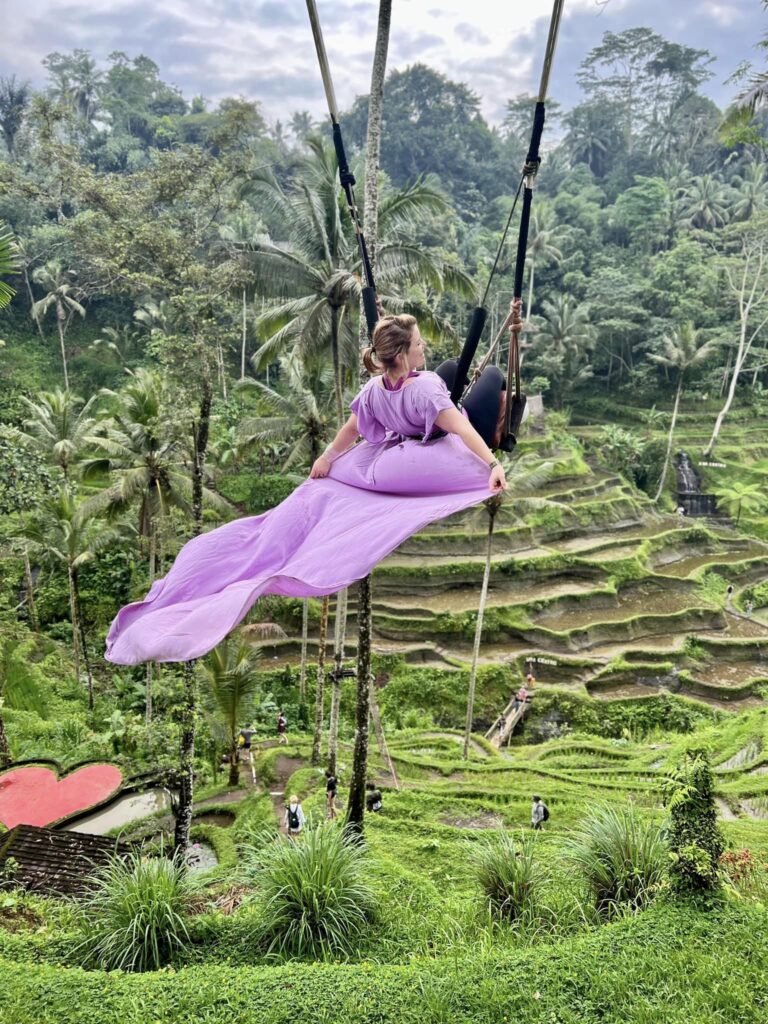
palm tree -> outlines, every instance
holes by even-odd
[[[238,385],[238,389],[255,392],[261,403],[271,415],[264,417],[247,417],[240,424],[240,443],[243,448],[266,441],[291,441],[291,447],[280,472],[285,472],[294,466],[312,465],[321,452],[333,419],[334,409],[334,385],[332,372],[322,367],[314,367],[294,351],[280,359],[281,373],[285,394],[253,378],[247,378]]]
[[[567,295],[561,294],[553,301],[545,301],[542,307],[544,316],[535,318],[539,328],[532,346],[532,360],[535,364],[536,370],[552,381],[559,405],[561,405],[565,393],[575,385],[592,376],[592,367],[589,361],[594,344],[594,330],[589,321],[589,309],[584,305],[578,303]]]
[[[369,574],[360,581],[358,589],[358,632],[354,744],[352,769],[346,823],[353,833],[362,835],[365,809],[365,789],[367,778],[368,734],[370,713],[372,616],[371,579]],[[391,21],[391,0],[380,0],[369,98],[365,174],[365,230],[372,267],[378,272],[380,268],[380,209],[378,184],[384,86]],[[361,309],[359,339],[364,346],[368,340],[363,328],[365,317]]]
[[[39,715],[44,709],[44,695],[39,686],[39,678],[42,673],[37,666],[37,639],[28,635],[19,634],[13,626],[8,626],[0,630],[0,770],[9,766],[11,762],[11,754],[2,713],[3,706],[21,710],[36,711]]]
[[[24,119],[25,113],[31,99],[31,85],[27,82],[21,82],[17,84],[15,75],[8,77],[0,77],[0,126],[10,160],[14,160],[15,141]]]
[[[118,327],[107,327],[102,329],[101,337],[93,341],[89,347],[96,352],[103,353],[118,363],[122,367],[127,369],[130,359],[138,354],[141,347],[141,332],[130,324],[124,324]]]
[[[93,681],[79,591],[79,572],[83,566],[94,559],[99,552],[113,545],[121,536],[122,531],[106,527],[105,523],[92,518],[85,502],[77,502],[69,487],[65,485],[54,495],[46,499],[39,515],[20,530],[22,534],[43,563],[65,568],[67,573],[73,641],[73,653],[76,680],[80,679],[80,658],[84,659],[88,684],[89,708],[93,710]]]
[[[692,323],[687,322],[662,339],[662,350],[661,354],[649,353],[649,358],[659,365],[677,372],[677,387],[664,462],[660,479],[654,502],[658,503],[663,492],[672,450],[674,434],[683,388],[685,374],[689,370],[702,364],[713,354],[719,343],[715,341],[704,342],[699,331],[694,328]]]
[[[23,398],[29,416],[24,422],[25,430],[17,432],[48,462],[56,465],[61,469],[65,485],[70,482],[71,471],[89,444],[93,442],[98,420],[91,413],[99,397],[94,395],[86,402],[69,391],[58,388],[51,392],[41,392],[36,401]]]
[[[532,229],[528,244],[527,255],[527,261],[529,268],[529,285],[526,312],[526,318],[530,320],[533,296],[535,268],[537,263],[552,261],[557,265],[562,259],[562,252],[552,243],[555,227],[554,213],[551,207],[540,204],[534,212],[532,220]]]
[[[691,226],[709,230],[722,226],[728,221],[730,200],[723,183],[714,176],[708,174],[692,178],[692,182],[684,191],[685,213]]]
[[[222,225],[219,230],[221,238],[228,243],[241,262],[243,258],[243,250],[257,242],[259,234],[264,227],[249,207],[244,207],[230,224]],[[247,314],[248,302],[253,300],[254,296],[249,274],[243,265],[239,287],[242,308],[241,317],[241,365],[240,380],[246,379],[246,364],[248,325]]]
[[[207,655],[201,664],[201,671],[204,681],[208,684],[207,701],[211,709],[217,712],[225,725],[229,760],[229,785],[236,786],[239,782],[238,737],[241,724],[250,716],[256,696],[260,689],[256,669],[262,653],[243,638],[242,633],[237,639],[232,635],[228,636]]]
[[[88,460],[83,466],[86,476],[108,472],[114,481],[108,488],[90,500],[90,508],[114,514],[138,505],[138,536],[147,543],[150,580],[155,580],[158,521],[174,507],[191,514],[191,491],[184,443],[176,429],[164,416],[162,384],[158,373],[141,368],[134,373],[125,388],[119,393],[105,389],[102,394],[116,399],[117,407],[111,418],[102,426],[102,432],[90,440],[104,455]],[[221,511],[229,511],[227,501],[204,487],[203,496],[205,503]]]
[[[0,220],[0,277],[14,274],[18,271],[20,264],[18,249],[13,235],[9,228]],[[0,279],[0,309],[4,308],[9,304],[15,293],[14,289]]]
[[[734,196],[733,213],[734,218],[742,220],[748,220],[756,213],[765,210],[768,203],[768,182],[766,178],[765,168],[763,164],[752,163],[748,167]]]
[[[307,139],[309,154],[299,165],[301,175],[284,191],[270,170],[259,171],[248,186],[282,224],[288,240],[283,246],[264,239],[248,247],[254,283],[262,292],[282,300],[258,318],[257,327],[266,339],[253,359],[258,367],[272,362],[280,351],[298,346],[301,355],[311,359],[330,352],[334,373],[338,423],[343,420],[343,382],[346,368],[357,368],[359,360],[355,324],[361,291],[359,255],[350,216],[340,197],[335,151],[316,138]],[[439,292],[448,288],[469,296],[474,287],[463,271],[449,263],[440,254],[413,241],[414,225],[427,213],[446,210],[446,200],[434,187],[419,181],[403,191],[390,194],[381,204],[379,219],[381,241],[377,251],[379,288],[384,300],[388,291],[397,296],[406,285],[418,282]],[[434,334],[441,325],[435,317],[424,319],[422,331]],[[406,310],[409,305],[396,300]]]
[[[468,692],[463,753],[464,760],[468,758],[474,711],[474,701],[484,618],[492,563],[492,550],[493,532],[496,519],[502,509],[512,510],[507,500],[513,495],[517,498],[520,494],[541,487],[552,476],[553,464],[548,462],[541,462],[534,456],[524,456],[509,464],[505,458],[505,472],[510,483],[510,488],[505,494],[493,497],[484,502],[484,508],[488,516],[488,532],[485,561],[477,614]],[[533,499],[537,505],[549,504],[541,499]]]
[[[42,287],[46,294],[42,299],[34,303],[32,310],[32,318],[39,323],[52,308],[55,312],[61,350],[65,388],[69,389],[68,372],[65,345],[65,335],[69,320],[73,313],[78,313],[81,317],[85,317],[85,309],[74,297],[76,289],[72,282],[74,275],[72,271],[64,270],[60,261],[52,260],[33,271],[33,281]]]
[[[759,513],[768,505],[768,501],[763,485],[746,483],[739,481],[734,481],[730,484],[717,488],[713,492],[726,507],[730,516],[736,515],[736,523],[738,524],[742,511],[749,513]]]

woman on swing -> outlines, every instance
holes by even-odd
[[[117,615],[107,637],[107,659],[118,664],[190,660],[206,654],[239,623],[262,593],[307,597],[333,593],[367,575],[379,561],[426,524],[469,507],[507,489],[504,471],[488,446],[496,427],[503,377],[498,369],[490,366],[473,389],[462,415],[451,402],[448,389],[457,368],[454,360],[442,365],[437,373],[423,371],[425,343],[412,316],[384,316],[375,327],[372,346],[362,356],[372,377],[351,404],[352,415],[311,469],[309,478],[282,503],[259,517],[242,518],[194,538],[182,548],[166,578],[156,581],[144,601],[125,606]]]

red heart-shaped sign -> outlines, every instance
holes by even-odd
[[[118,790],[122,782],[122,773],[115,767],[105,763],[81,768],[60,780],[52,770],[41,766],[26,766],[10,770],[0,775],[0,822],[10,829],[19,824],[45,826],[101,803]]]

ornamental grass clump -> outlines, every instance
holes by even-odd
[[[89,935],[76,951],[83,964],[103,970],[120,970],[136,972],[156,970],[167,964],[174,954],[188,947],[191,942],[185,918],[187,905],[197,888],[183,863],[163,857],[148,858],[136,851],[124,857],[115,857],[96,877],[94,887],[83,907],[83,926]]]
[[[289,957],[322,957],[331,954],[349,954],[369,928],[375,906],[375,893],[368,880],[367,856],[364,848],[346,831],[329,824],[305,831],[297,841],[281,837],[257,854],[261,869],[257,878],[261,896],[261,939],[268,953]]]
[[[594,810],[564,843],[564,851],[568,860],[582,875],[588,886],[598,913],[609,917],[624,910],[640,910],[649,904],[665,881],[669,853],[659,826],[643,821],[630,803],[623,807],[602,806]]]
[[[548,874],[534,859],[534,843],[531,837],[523,837],[516,840],[510,832],[502,831],[497,834],[484,837],[473,849],[475,876],[492,916],[499,921],[529,923],[542,916],[542,894],[549,882]]]

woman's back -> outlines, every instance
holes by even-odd
[[[430,435],[435,427],[435,421],[442,411],[453,407],[444,381],[436,373],[424,371],[403,384],[398,390],[386,390],[380,377],[372,377],[351,404],[351,409],[356,415],[360,434],[368,441],[375,444],[383,441],[388,433],[409,437]]]

